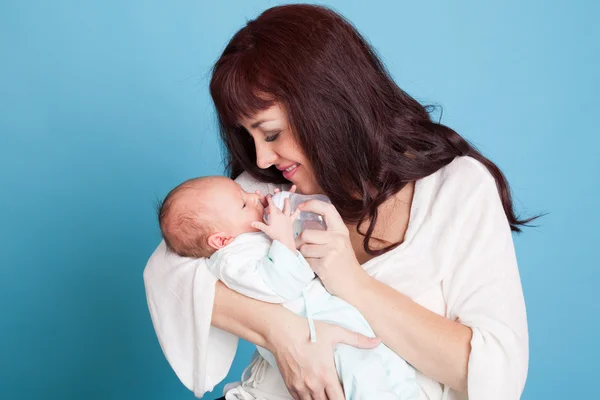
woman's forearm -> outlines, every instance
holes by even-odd
[[[389,347],[422,373],[437,381],[448,385],[458,391],[467,392],[467,367],[470,351],[471,329],[461,324],[439,315],[421,306],[394,289],[370,277],[358,290],[353,290],[353,296],[344,299],[358,309],[367,320],[379,338]],[[219,281],[216,283],[212,319],[212,325],[222,329],[259,346],[270,349],[272,333],[276,330],[281,330],[283,321],[293,321],[295,315],[280,305],[262,302],[237,293]]]
[[[212,325],[235,335],[257,345],[265,348],[269,348],[269,336],[275,327],[276,322],[284,319],[286,314],[292,314],[280,305],[263,302],[247,297],[236,292],[229,288],[220,281],[216,282],[212,319]]]
[[[423,374],[460,392],[467,392],[467,368],[471,348],[470,344],[472,333],[470,328],[435,313],[416,303],[406,296],[392,288],[372,278],[368,277],[358,290],[354,290],[350,298],[344,298],[361,312],[381,340],[395,352],[401,356]]]

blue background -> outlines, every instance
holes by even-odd
[[[278,2],[252,1],[8,1],[0,4],[0,263],[0,399],[193,399],[193,395],[177,379],[160,350],[147,309],[142,278],[144,264],[160,240],[153,204],[174,185],[192,176],[222,173],[215,118],[207,88],[210,68],[233,33],[251,18]],[[444,107],[443,121],[474,142],[505,171],[514,190],[519,210],[526,213],[550,212],[536,227],[515,238],[529,316],[531,349],[530,372],[523,399],[579,398],[596,393],[600,305],[598,298],[599,262],[600,137],[597,123],[600,61],[600,3],[593,1],[402,1],[336,1],[326,2],[347,16],[376,48],[400,86],[423,102],[440,104]],[[251,346],[244,344],[227,381],[237,379],[250,355]]]

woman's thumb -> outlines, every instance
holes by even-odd
[[[378,338],[370,338],[357,332],[355,332],[342,328],[344,333],[341,336],[339,343],[343,343],[355,347],[362,349],[371,349],[377,347],[382,341]]]

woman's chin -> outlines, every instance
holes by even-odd
[[[308,195],[317,194],[323,194],[323,191],[318,184],[312,177],[310,173],[307,174],[307,170],[303,170],[303,166],[300,166],[290,181],[291,185],[296,185],[296,193]]]
[[[296,193],[307,195],[320,194],[324,194],[323,190],[322,190],[318,184],[314,183],[313,184],[309,183],[292,183],[296,185]]]

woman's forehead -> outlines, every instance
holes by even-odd
[[[283,121],[287,121],[287,116],[281,105],[275,104],[270,107],[266,109],[257,111],[254,115],[241,119],[240,124],[247,128],[255,129],[259,127],[263,124],[267,124],[269,122],[276,121],[280,122]]]

